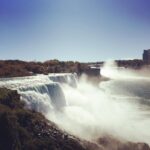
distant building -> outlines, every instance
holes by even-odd
[[[146,64],[150,64],[150,49],[146,50],[144,50],[143,55],[143,60]]]

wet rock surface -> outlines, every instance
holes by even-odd
[[[149,148],[148,144],[142,143],[137,143],[127,142],[123,142],[112,137],[106,136],[108,137],[103,137],[98,139],[98,143],[104,147],[104,149],[109,150],[150,150],[150,146]]]

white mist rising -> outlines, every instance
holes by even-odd
[[[54,122],[61,128],[76,136],[93,141],[98,138],[107,135],[111,135],[121,140],[140,142],[145,142],[150,144],[150,134],[149,130],[150,124],[150,100],[150,78],[141,76],[132,70],[120,69],[120,70],[116,67],[109,64],[105,65],[102,69],[102,74],[112,79],[100,83],[99,86],[95,86],[89,82],[84,75],[77,83],[77,87],[75,89],[75,76],[70,74],[55,75],[51,75],[35,76],[28,78],[17,78],[0,81],[0,85],[8,87],[13,89],[17,89],[26,103],[28,108],[33,109],[42,113],[50,120]],[[55,83],[58,81],[59,79],[59,83]],[[58,106],[60,107],[58,110]]]
[[[115,70],[108,67],[109,66],[102,68],[108,70],[102,70],[103,74],[111,76],[113,80],[102,82],[98,88],[88,82],[84,76],[78,83],[78,88],[73,88],[67,85],[62,85],[63,90],[66,98],[67,104],[60,112],[51,112],[47,114],[47,118],[53,121],[65,130],[75,135],[86,139],[91,140],[95,139],[104,135],[111,135],[120,139],[129,141],[142,142],[150,143],[150,134],[149,130],[150,124],[150,120],[148,116],[150,114],[150,110],[146,109],[145,105],[140,105],[139,102],[142,98],[136,95],[134,92],[126,90],[130,86],[130,82],[132,84],[132,88],[136,88],[136,83],[139,82],[138,86],[142,86],[143,80],[146,80],[146,82],[150,82],[149,78],[144,78],[136,75],[133,71],[119,70]],[[129,84],[124,87],[124,82]],[[115,87],[118,85],[119,88]],[[135,77],[135,82],[133,81]]]
[[[120,80],[134,79],[132,80],[139,79],[148,79],[149,81],[150,72],[148,68],[144,67],[140,69],[136,70],[131,69],[123,67],[118,67],[115,61],[108,61],[106,62],[105,62],[101,70],[101,75],[107,77],[111,79],[117,80],[122,79]]]

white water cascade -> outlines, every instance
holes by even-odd
[[[58,110],[65,106],[66,106],[66,102],[65,97],[63,92],[62,87],[63,84],[67,84],[73,87],[76,87],[77,85],[77,78],[76,74],[72,74],[66,73],[68,74],[58,74],[40,75],[28,77],[5,78],[4,78],[0,80],[0,85],[1,87],[5,87],[10,89],[14,89],[18,91],[21,96],[21,99],[26,102],[26,107],[33,110],[44,113],[45,114],[49,111],[53,109],[57,109]]]
[[[125,70],[122,70],[126,72],[125,76],[122,75],[122,71],[117,71],[117,77],[112,69],[110,73],[113,75],[113,79],[108,81],[101,82],[99,86],[92,85],[86,78],[87,77],[81,78],[78,82],[76,74],[59,74],[39,75],[30,77],[10,78],[4,79],[0,79],[0,86],[9,88],[17,90],[20,94],[22,100],[26,102],[26,107],[37,111],[42,113],[48,119],[54,122],[62,129],[72,134],[85,139],[91,140],[96,139],[104,135],[111,135],[123,140],[138,142],[144,142],[150,144],[150,132],[149,134],[150,120],[149,118],[150,114],[150,78],[141,77],[131,74]],[[108,75],[108,71],[103,69],[101,73]],[[128,75],[126,79],[126,77],[126,73]]]

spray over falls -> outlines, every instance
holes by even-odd
[[[68,132],[81,138],[93,141],[98,138],[107,135],[120,139],[124,141],[143,142],[150,143],[150,134],[148,131],[150,125],[150,121],[149,117],[150,113],[149,102],[149,95],[146,97],[144,97],[145,93],[142,96],[142,92],[146,91],[147,95],[150,93],[150,89],[147,88],[150,84],[150,79],[142,77],[138,78],[135,74],[127,72],[129,78],[124,78],[121,74],[127,71],[123,70],[121,71],[112,69],[112,71],[110,66],[105,66],[102,70],[102,75],[106,75],[108,77],[112,76],[112,80],[100,83],[98,87],[94,86],[86,80],[86,77],[82,77],[78,81],[76,74],[61,74],[39,75],[30,77],[16,78],[4,79],[0,81],[0,85],[6,87],[13,89],[17,89],[20,94],[21,94],[22,100],[26,102],[26,107],[37,111],[43,113],[46,117],[48,119],[56,123],[59,127]],[[142,83],[147,83],[146,85]],[[111,72],[107,72],[111,70]],[[146,104],[143,102],[147,102]]]

